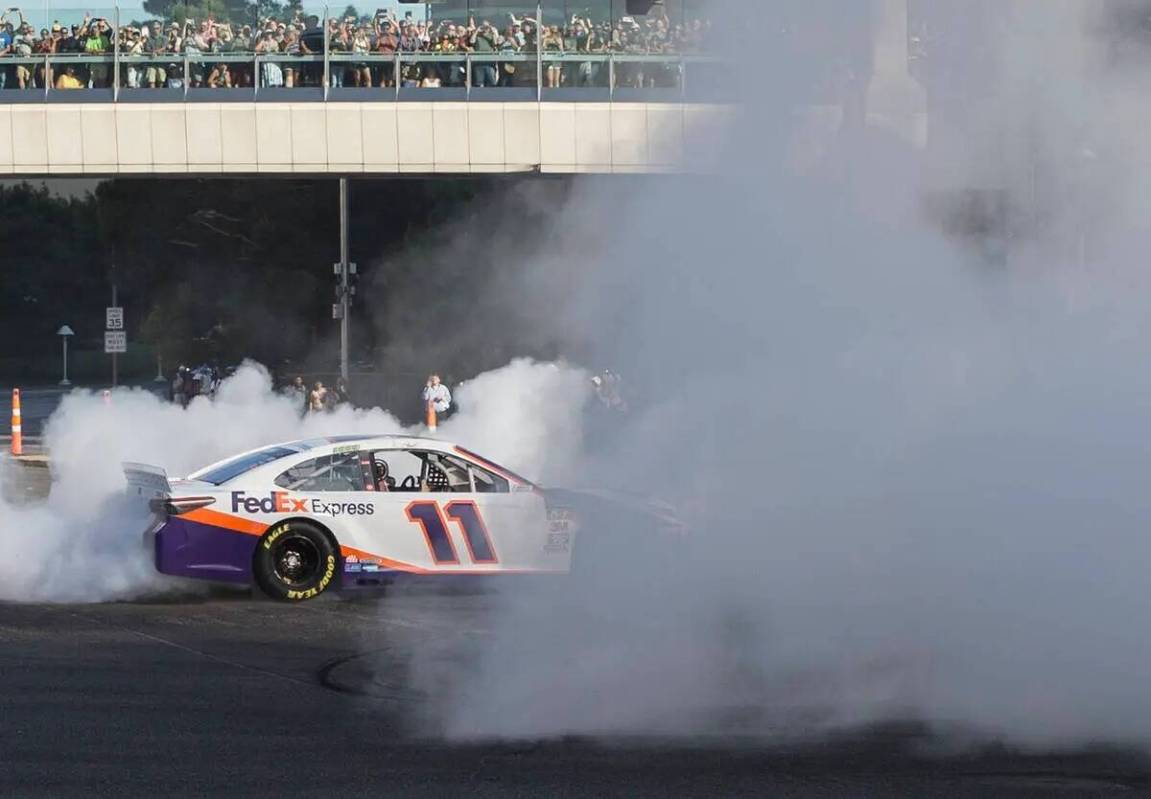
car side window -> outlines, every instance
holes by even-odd
[[[510,489],[508,480],[474,464],[469,464],[474,483],[474,490],[478,493],[509,493]]]
[[[425,462],[423,477],[421,483],[421,490],[426,492],[441,493],[447,492],[464,493],[472,492],[468,464],[452,456],[437,452],[424,452],[420,454]]]
[[[364,487],[361,467],[358,453],[340,453],[310,459],[295,465],[279,475],[275,480],[275,484],[285,489],[304,492],[363,491]]]

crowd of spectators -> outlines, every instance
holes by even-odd
[[[121,88],[234,88],[323,86],[325,70],[322,61],[326,43],[330,61],[328,79],[330,87],[464,87],[469,81],[464,54],[473,54],[470,80],[473,87],[536,86],[536,58],[543,60],[543,85],[548,88],[608,86],[610,77],[604,54],[620,55],[614,71],[615,86],[648,88],[678,85],[677,65],[627,56],[698,54],[706,50],[711,23],[698,19],[675,24],[667,16],[622,17],[611,23],[574,15],[564,24],[539,24],[534,18],[509,15],[503,21],[431,22],[380,12],[376,17],[321,18],[300,13],[285,21],[267,17],[252,25],[213,19],[172,22],[153,21],[117,26],[107,18],[85,14],[81,22],[69,25],[56,21],[37,32],[17,8],[0,15],[0,55],[14,59],[12,64],[0,64],[0,88],[109,88],[112,84],[112,53],[118,53]],[[41,60],[45,55],[105,56],[102,62],[92,58],[56,59],[50,65]],[[428,59],[403,58],[407,53],[428,53],[437,57]],[[580,54],[597,57],[582,62]]]

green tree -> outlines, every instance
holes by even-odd
[[[144,0],[143,7],[149,13],[167,20],[174,20],[181,23],[186,19],[192,19],[198,22],[210,18],[221,21],[252,24],[257,18],[260,8],[260,4],[243,0],[194,0],[194,2],[182,2],[178,0]]]

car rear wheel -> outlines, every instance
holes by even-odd
[[[324,592],[334,580],[338,562],[338,555],[331,541],[321,530],[310,524],[296,521],[277,525],[267,531],[258,542],[253,564],[254,577],[261,590],[274,599],[285,601],[301,601],[313,598]]]

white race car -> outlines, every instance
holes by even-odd
[[[567,573],[572,568],[577,529],[592,519],[610,517],[612,530],[660,529],[678,534],[680,525],[667,505],[602,493],[544,489],[473,452],[439,440],[407,436],[343,436],[290,442],[253,450],[203,468],[184,479],[170,481],[162,469],[140,464],[123,464],[130,494],[148,499],[156,517],[145,538],[154,548],[156,569],[165,574],[218,581],[254,583],[271,597],[284,600],[308,600],[334,587],[346,590],[380,586],[400,576],[427,576]]]

